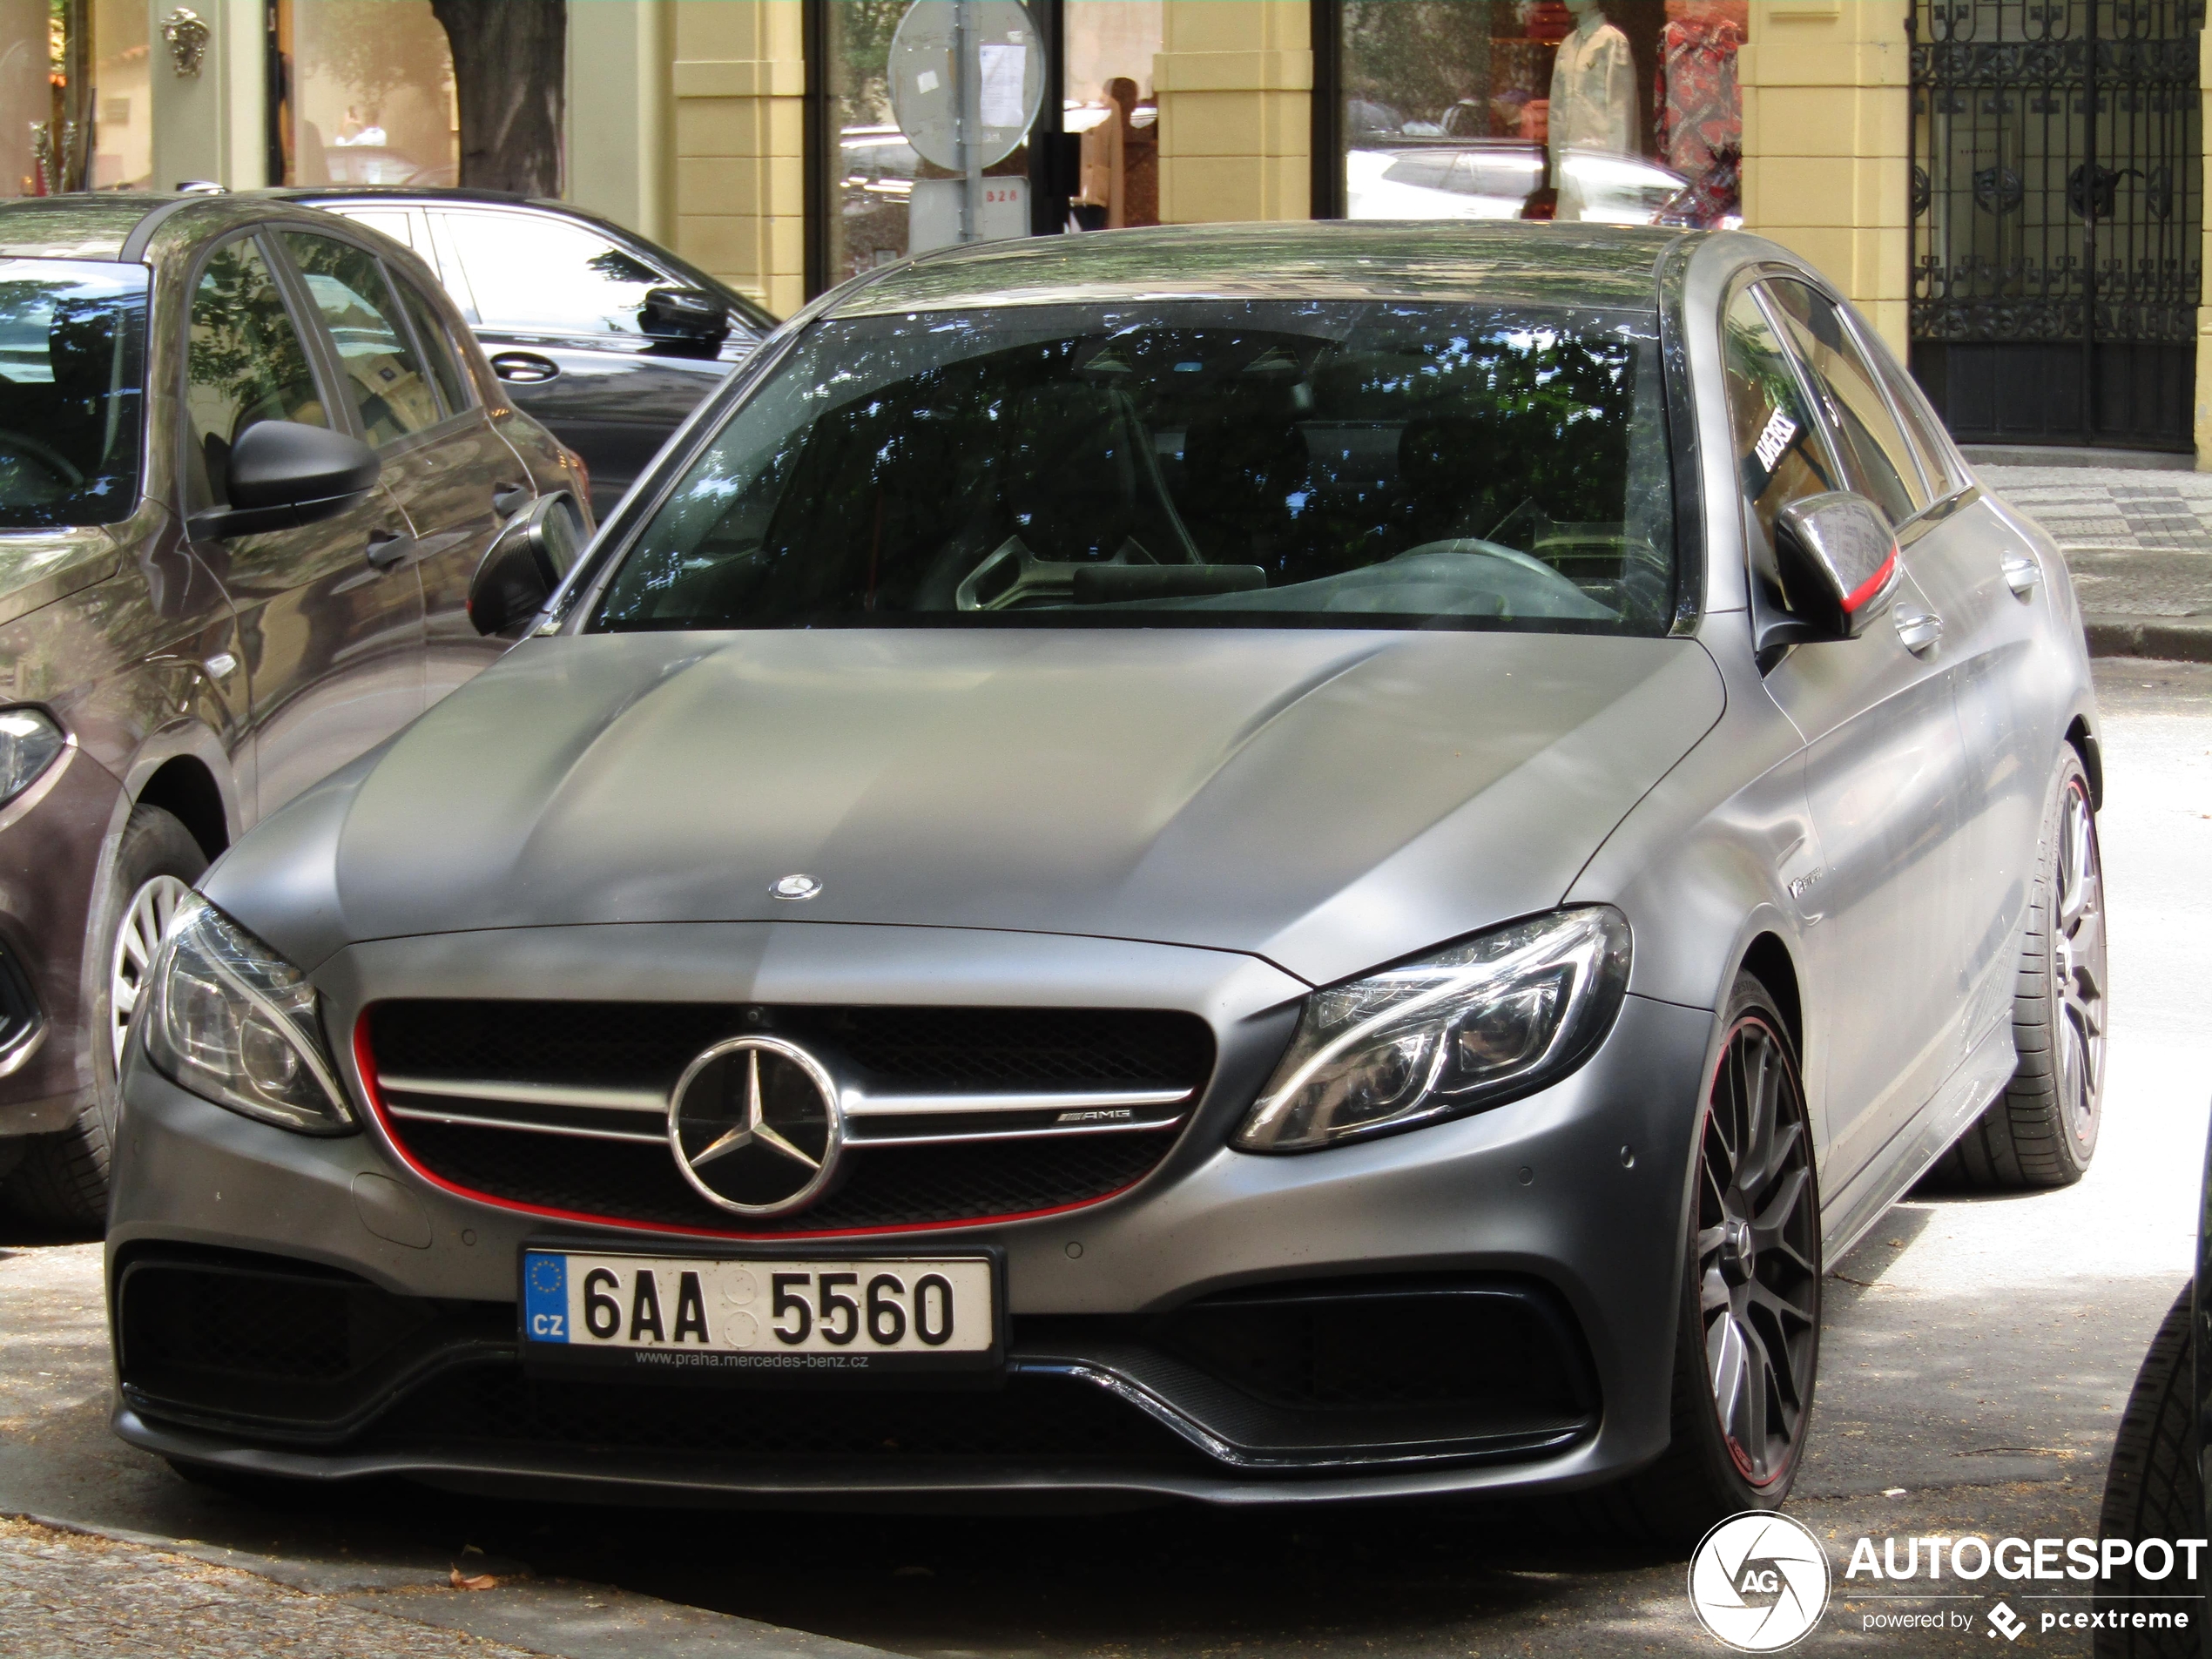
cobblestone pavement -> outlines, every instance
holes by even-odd
[[[523,1650],[293,1589],[257,1575],[174,1554],[58,1530],[26,1521],[0,1519],[0,1651],[16,1659],[192,1659],[200,1655],[237,1656],[239,1659],[320,1659],[338,1654],[375,1655],[383,1659],[522,1659]]]

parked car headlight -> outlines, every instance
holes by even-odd
[[[1578,1065],[1600,1042],[1618,1010],[1628,977],[1631,936],[1625,918],[1608,907],[1567,909],[1483,934],[1431,956],[1313,994],[1306,1001],[1295,1038],[1233,1143],[1256,1153],[1305,1151],[1466,1115],[1541,1087]]]
[[[3,806],[27,789],[67,746],[67,739],[58,725],[42,710],[22,705],[0,711],[0,806]]]
[[[297,968],[196,894],[179,903],[151,972],[154,994],[141,1013],[145,1053],[150,1062],[182,1088],[234,1111],[296,1131],[322,1135],[346,1133],[356,1127],[320,1032],[315,991]]]

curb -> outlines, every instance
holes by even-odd
[[[2089,654],[2094,658],[2127,657],[2212,664],[2212,618],[2134,617],[2121,616],[2090,616],[2084,619]]]
[[[498,1585],[484,1591],[453,1588],[444,1574],[419,1568],[300,1561],[24,1511],[7,1510],[0,1515],[61,1532],[146,1548],[251,1575],[293,1590],[408,1622],[453,1630],[555,1659],[893,1659],[884,1649],[664,1601],[641,1594],[565,1579],[538,1580],[509,1563],[486,1563],[504,1569]]]

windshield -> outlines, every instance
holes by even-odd
[[[914,625],[1146,625],[1498,628],[1662,634],[1672,623],[1676,568],[1656,319],[1642,314],[1405,302],[1277,301],[1035,307],[847,320],[817,327],[735,411],[616,570],[590,625],[603,631]]]
[[[0,529],[107,523],[127,518],[138,501],[142,417],[142,371],[149,272],[141,266],[34,259],[0,260]]]

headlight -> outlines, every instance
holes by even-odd
[[[180,903],[150,974],[154,994],[140,1015],[146,1059],[179,1086],[234,1111],[300,1132],[325,1135],[349,1132],[355,1125],[320,1034],[314,991],[298,969],[196,894]]]
[[[30,707],[16,707],[0,711],[0,806],[12,800],[41,775],[66,746],[66,739],[60,727],[43,711]]]
[[[1266,1152],[1303,1151],[1465,1115],[1531,1091],[1570,1070],[1593,1050],[1616,1014],[1628,977],[1630,937],[1626,920],[1608,907],[1569,909],[1494,930],[1424,959],[1314,994],[1306,1001],[1295,1039],[1234,1141],[1244,1150]]]

